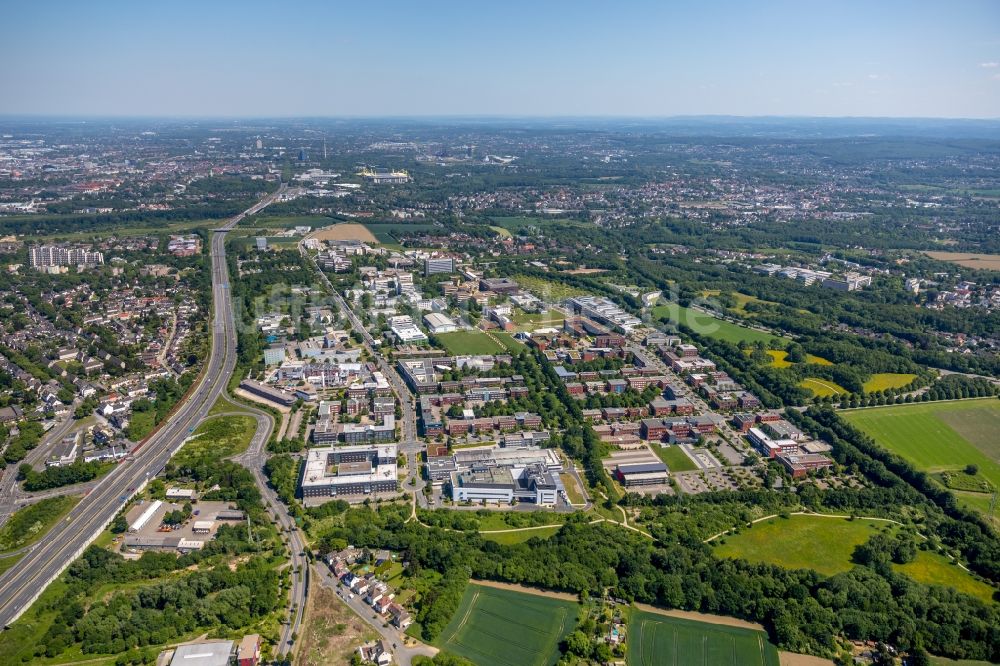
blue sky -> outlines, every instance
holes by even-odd
[[[0,114],[112,115],[339,116],[396,115],[606,115],[665,116],[693,114],[1000,118],[1000,2],[989,0],[908,1],[840,0],[670,2],[561,0],[316,2],[146,1],[0,1]]]

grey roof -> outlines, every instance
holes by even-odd
[[[169,666],[228,666],[233,647],[233,641],[216,640],[177,646]]]
[[[663,463],[659,462],[657,463],[643,463],[624,465],[619,465],[618,470],[623,474],[635,474],[657,472],[667,472],[667,466]]]

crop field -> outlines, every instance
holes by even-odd
[[[752,343],[757,341],[768,343],[779,336],[765,332],[741,326],[715,317],[704,312],[681,306],[675,303],[666,303],[652,307],[651,314],[655,320],[665,317],[675,324],[683,324],[694,330],[698,334],[735,343],[742,341]]]
[[[921,470],[932,473],[963,469],[971,463],[979,468],[976,477],[984,479],[995,488],[1000,488],[1000,419],[1000,401],[994,398],[986,399],[923,403],[844,411],[842,415],[851,423],[873,437],[879,445],[905,458]],[[960,501],[979,510],[988,510],[990,496],[985,493],[955,491]]]
[[[435,337],[450,355],[476,355],[499,354],[506,352],[506,348],[503,344],[499,343],[486,333],[481,331],[457,331],[448,333],[437,334]]]
[[[685,666],[690,665],[713,666],[778,666],[779,659],[776,647],[769,643],[765,632],[739,627],[725,626],[634,610],[628,626],[628,663],[637,666]]]
[[[401,223],[365,223],[363,226],[372,234],[379,243],[393,245],[398,244],[398,236],[408,233],[415,233],[432,230],[436,228],[433,224],[425,223],[415,223],[411,224]]]
[[[853,565],[851,560],[854,549],[890,523],[860,519],[851,521],[846,519],[804,515],[792,515],[787,518],[775,518],[757,523],[751,529],[744,529],[738,534],[724,537],[714,551],[718,556],[744,559],[752,562],[769,563],[791,569],[812,569],[824,575],[832,575],[850,570]]]
[[[372,233],[365,225],[353,223],[342,223],[326,227],[318,231],[314,232],[313,237],[319,240],[356,240],[369,243],[377,243],[378,239]]]
[[[467,658],[478,666],[546,666],[555,663],[559,654],[558,645],[575,627],[579,611],[577,604],[568,601],[489,587],[470,583],[455,615],[435,643],[440,648]]]
[[[871,376],[863,385],[865,392],[871,392],[883,390],[891,388],[901,388],[908,385],[916,378],[916,374],[890,373],[878,373]]]
[[[830,380],[814,378],[806,378],[798,385],[812,392],[814,396],[823,397],[831,396],[848,393],[847,390]]]
[[[1000,255],[994,254],[970,253],[935,251],[929,251],[924,253],[934,259],[954,263],[969,268],[975,269],[1000,271]]]

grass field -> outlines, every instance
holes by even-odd
[[[752,343],[757,341],[768,343],[779,336],[737,325],[733,323],[719,319],[708,314],[691,308],[683,307],[675,303],[666,303],[652,307],[651,314],[654,319],[667,318],[673,323],[686,325],[698,334],[735,343],[742,341]]]
[[[452,355],[480,355],[504,353],[507,349],[482,331],[458,331],[439,334],[434,337],[442,344],[447,352]]]
[[[549,310],[544,312],[538,313],[517,312],[512,319],[522,330],[529,331],[535,330],[541,328],[561,327],[566,319],[559,311]]]
[[[916,374],[888,373],[878,373],[871,376],[863,385],[865,392],[871,392],[883,390],[891,388],[901,388],[908,385],[916,378]]]
[[[787,352],[782,350],[767,350],[767,353],[771,358],[769,365],[776,368],[785,368],[790,367],[794,364],[787,359]]]
[[[847,390],[830,380],[814,378],[807,378],[799,383],[799,386],[812,392],[813,396],[824,397],[848,393]]]
[[[715,552],[718,556],[745,559],[749,561],[774,564],[791,569],[812,569],[825,575],[832,575],[851,569],[853,565],[851,559],[855,547],[866,541],[873,535],[886,527],[889,523],[861,519],[852,521],[845,519],[803,515],[793,515],[786,518],[775,518],[755,524],[752,528],[743,530],[738,534],[724,537],[725,542],[716,547]]]
[[[559,655],[558,645],[576,626],[580,607],[572,602],[484,586],[470,583],[454,617],[435,642],[438,647],[471,660],[478,666],[544,666],[555,663]]]
[[[398,236],[407,233],[415,233],[433,230],[437,228],[433,224],[427,223],[415,223],[411,224],[401,223],[365,223],[364,225],[371,233],[375,237],[379,243],[389,245],[398,245]]]
[[[765,632],[744,628],[712,624],[636,610],[633,609],[628,627],[628,663],[633,666],[685,666],[692,664],[711,666],[779,666],[779,659],[776,647],[768,642]]]
[[[827,359],[811,354],[806,354],[806,362],[808,363],[826,366],[830,366],[834,364]]]
[[[583,290],[557,282],[531,276],[523,275],[519,275],[513,276],[520,286],[529,291],[544,301],[549,302],[558,302],[574,296],[584,294]]]
[[[63,496],[43,499],[33,504],[20,509],[11,515],[0,530],[0,552],[16,550],[32,544],[38,540],[79,502],[80,498],[72,496]]]
[[[201,458],[221,459],[240,454],[246,450],[256,430],[256,420],[251,416],[224,416],[216,417],[202,423],[195,431],[191,440],[187,442],[173,459],[176,464],[189,464]]]
[[[497,533],[489,533],[481,534],[482,538],[504,545],[511,545],[525,542],[532,538],[548,539],[556,534],[562,528],[559,526],[547,526],[534,529]]]
[[[920,469],[931,473],[963,469],[970,464],[978,465],[978,477],[984,479],[995,488],[1000,488],[1000,438],[996,437],[1000,429],[1000,401],[994,398],[987,399],[923,403],[844,411],[842,415],[850,422],[874,438],[878,444],[903,457]],[[952,491],[963,505],[985,513],[989,511],[990,495],[986,493]]]
[[[698,468],[686,453],[679,447],[674,445],[664,446],[660,446],[654,443],[651,447],[656,454],[671,472],[691,471]]]
[[[511,354],[518,354],[525,349],[525,345],[519,341],[515,340],[511,334],[503,331],[492,332],[492,336],[502,344]]]
[[[975,578],[943,555],[935,552],[918,550],[916,558],[912,561],[903,565],[893,564],[894,569],[921,583],[947,586],[976,597],[988,603],[992,601],[995,589],[989,585]]]

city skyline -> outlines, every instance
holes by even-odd
[[[417,6],[388,2],[377,13],[357,6],[304,2],[294,5],[294,12],[272,17],[273,7],[260,2],[206,6],[184,2],[164,7],[108,3],[85,6],[48,2],[4,6],[5,27],[0,54],[9,65],[0,74],[0,84],[8,92],[0,103],[2,115],[246,117],[480,116],[561,117],[788,116],[962,118],[997,118],[1000,111],[1000,4],[972,0],[947,7],[927,2],[843,3],[832,7],[775,1],[751,8],[723,0],[692,8],[636,1],[613,11],[596,3],[508,3],[502,7],[446,2]]]

